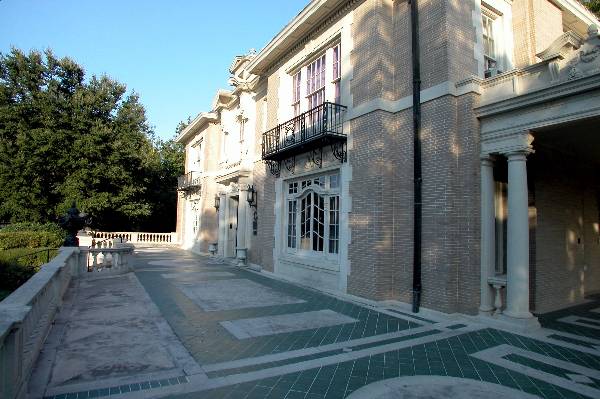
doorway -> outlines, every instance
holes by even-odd
[[[227,235],[225,252],[225,256],[232,258],[236,257],[237,236],[238,218],[238,205],[239,201],[237,196],[235,197],[229,197],[228,210],[227,221]]]

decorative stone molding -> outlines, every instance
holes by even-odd
[[[584,40],[578,35],[571,31],[566,32],[557,39],[545,50],[537,54],[537,57],[544,61],[550,60],[558,57],[562,59],[566,57],[569,53],[580,48]]]
[[[482,141],[481,146],[481,156],[485,157],[491,154],[506,154],[521,153],[528,154],[534,152],[532,144],[534,139],[534,137],[527,131],[519,133],[511,133],[504,136],[499,136],[489,139],[489,138]]]

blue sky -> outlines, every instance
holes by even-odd
[[[57,56],[69,56],[85,68],[87,76],[105,74],[127,85],[129,90],[136,90],[146,108],[148,119],[158,135],[164,138],[172,138],[177,123],[202,111],[208,111],[217,88],[227,88],[228,68],[235,55],[246,53],[251,47],[259,50],[293,18],[310,0],[187,0],[183,1],[131,0],[0,0],[0,52],[7,53],[13,45],[23,50],[51,48]]]

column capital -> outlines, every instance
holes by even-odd
[[[482,166],[493,166],[494,164],[494,159],[491,154],[481,154],[480,157],[480,161]]]
[[[519,161],[526,161],[528,155],[534,152],[530,149],[523,149],[521,150],[517,150],[509,152],[505,154],[504,154],[507,158],[508,162]]]

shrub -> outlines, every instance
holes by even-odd
[[[45,232],[54,233],[60,236],[64,239],[67,235],[65,230],[61,228],[58,224],[54,223],[46,223],[26,222],[17,223],[11,224],[1,229],[0,232]]]
[[[42,248],[35,249],[23,248],[6,250],[0,250],[0,301],[23,284],[37,272],[39,271],[41,265],[46,263],[49,255],[50,259],[57,255],[58,250],[50,250],[49,254]]]
[[[56,233],[40,231],[26,231],[6,232],[0,230],[0,249],[29,248],[38,248],[47,247],[56,248],[61,246],[64,241],[64,237]]]

